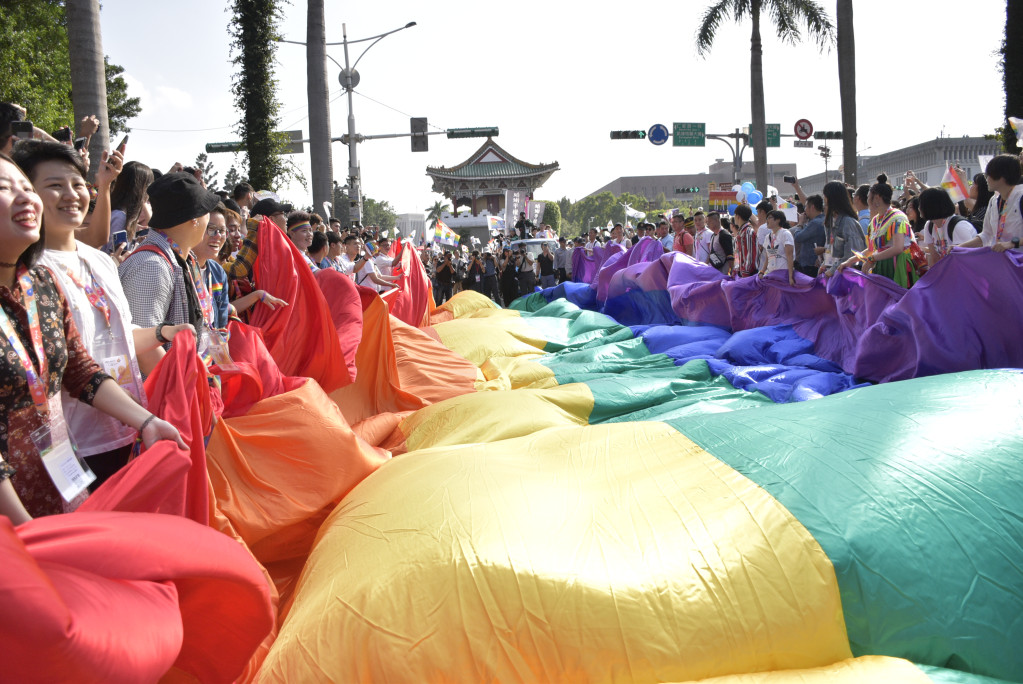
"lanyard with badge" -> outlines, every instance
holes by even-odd
[[[38,372],[6,312],[0,307],[0,328],[20,361],[34,406],[44,422],[43,426],[32,432],[30,436],[51,479],[63,498],[70,503],[97,478],[84,461],[77,456],[63,415],[60,392],[49,399],[46,382],[49,375],[48,362],[43,345],[41,329],[33,282],[26,268],[22,265],[18,272],[18,280],[21,286],[23,301],[27,314],[30,335],[39,365]]]
[[[207,263],[205,270],[199,270],[196,264],[196,290],[203,311],[204,321],[208,334],[208,353],[213,363],[223,370],[234,371],[239,370],[230,355],[229,344],[229,331],[215,328],[215,317],[212,291],[214,286],[212,270]]]
[[[111,319],[111,311],[105,290],[97,281],[88,263],[81,260],[88,277],[87,283],[64,264],[64,271],[76,286],[85,293],[90,303],[104,318],[106,325],[102,331],[97,331],[90,352],[106,373],[112,377],[118,385],[144,407],[147,403],[142,389],[143,383],[137,363],[128,352],[129,347],[127,341],[123,336],[115,335]]]

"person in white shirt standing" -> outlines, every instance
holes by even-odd
[[[398,278],[391,276],[385,276],[380,274],[372,260],[368,255],[363,254],[364,245],[361,239],[356,235],[349,235],[344,240],[345,252],[339,259],[343,272],[354,278],[355,284],[373,288],[378,292],[382,292],[395,286]]]
[[[764,241],[765,264],[760,269],[760,276],[778,270],[786,270],[788,275],[788,281],[790,285],[795,285],[794,277],[795,243],[792,233],[788,230],[789,226],[783,210],[772,210],[766,213],[766,225],[770,231]]]
[[[703,211],[697,211],[694,215],[695,241],[696,259],[702,263],[708,263],[711,244],[714,238],[714,234],[708,229],[705,215]]]
[[[1023,230],[1023,185],[1021,183],[1021,168],[1019,158],[1013,155],[1003,154],[995,157],[989,162],[985,170],[989,189],[997,194],[991,198],[985,217],[981,234],[961,245],[965,247],[987,246],[997,253],[1011,249],[1019,251]]]

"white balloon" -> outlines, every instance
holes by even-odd
[[[740,188],[736,192],[736,202],[740,203],[744,202],[746,198],[746,193]]]

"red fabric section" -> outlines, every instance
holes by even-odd
[[[221,394],[224,404],[223,417],[227,418],[246,414],[252,406],[261,400],[293,390],[305,382],[305,378],[287,376],[282,373],[267,350],[259,329],[233,320],[229,325],[230,337],[229,343],[231,356],[238,370],[226,370],[215,366],[211,370],[221,378]]]
[[[362,334],[363,320],[362,315],[363,307],[357,287],[350,277],[331,269],[316,271],[315,278],[328,305],[331,317],[351,380],[355,380],[357,372],[356,363],[356,354]]]
[[[272,221],[265,217],[258,230],[258,256],[254,265],[254,277],[258,287],[290,303],[273,311],[258,302],[250,315],[250,323],[262,329],[266,346],[284,375],[312,377],[328,392],[351,382],[336,331],[331,322],[330,309],[311,270],[300,253]]]
[[[184,451],[170,441],[159,442],[101,486],[79,509],[83,511],[132,511],[162,513],[183,516],[206,526],[209,519],[209,495],[204,437],[211,430],[214,413],[205,365],[197,354],[193,335],[183,331],[174,338],[171,350],[160,362],[144,383],[150,411],[175,426],[190,449]]]
[[[390,313],[400,320],[410,325],[417,327],[427,324],[429,314],[434,307],[432,292],[432,286],[417,252],[410,244],[403,243],[403,248],[401,264],[397,274],[400,276],[399,290],[388,304]]]
[[[15,529],[6,518],[0,517],[0,604],[0,638],[7,652],[2,677],[5,681],[82,681],[127,682],[155,681],[173,667],[205,682],[231,682],[240,675],[251,654],[272,626],[268,587],[261,572],[243,547],[220,533],[180,517],[140,513],[76,513],[35,519]]]

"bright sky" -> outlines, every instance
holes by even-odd
[[[644,140],[609,140],[611,129],[647,129],[655,123],[706,122],[708,132],[727,132],[749,124],[749,23],[724,25],[708,58],[697,57],[693,38],[707,0],[637,0],[612,8],[563,2],[484,3],[456,0],[427,4],[402,0],[357,3],[326,0],[327,41],[341,41],[344,21],[351,39],[373,36],[414,21],[419,25],[384,38],[360,61],[354,108],[358,132],[366,135],[409,132],[409,116],[427,116],[432,127],[499,126],[498,143],[514,156],[531,163],[558,161],[561,168],[536,194],[538,199],[581,198],[620,176],[698,173],[719,158],[731,158],[724,143],[708,139],[706,148],[657,147]],[[1005,0],[975,0],[952,16],[930,1],[855,0],[859,152],[872,155],[935,138],[987,134],[1003,121],[1003,93],[997,58],[1005,21]],[[164,170],[177,160],[190,165],[208,142],[236,140],[227,27],[230,17],[227,0],[103,0],[103,48],[112,61],[125,67],[130,94],[142,97],[143,113],[133,121],[128,156]],[[836,51],[821,53],[811,41],[783,46],[768,29],[763,37],[767,120],[790,134],[797,119],[808,118],[817,130],[841,129]],[[460,164],[484,139],[449,140],[444,136],[430,136],[428,153],[411,153],[409,138],[366,141],[358,146],[365,195],[389,202],[400,213],[422,211],[442,197],[433,193],[424,167]],[[281,129],[308,129],[304,47],[278,45],[277,93],[282,103]],[[793,149],[792,138],[782,138],[782,148],[768,148],[770,163],[796,162],[803,177],[825,169],[815,150]],[[347,104],[337,80],[339,69],[328,61],[332,136],[347,132]],[[305,41],[306,4],[296,0],[287,9],[281,32],[288,40]],[[342,143],[333,143],[334,178],[344,185],[349,151]],[[298,184],[277,191],[297,205],[311,204],[311,194]],[[222,179],[234,155],[209,155]],[[343,64],[343,47],[333,45],[327,52]],[[293,158],[309,174],[308,153]],[[832,167],[841,162],[841,145],[834,145]],[[352,62],[360,55],[363,44],[350,47]],[[834,1],[822,3],[833,19]]]

